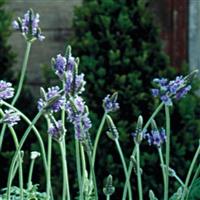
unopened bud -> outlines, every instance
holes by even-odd
[[[104,186],[103,191],[106,196],[110,196],[111,195],[115,192],[115,188],[112,184],[112,175],[109,175],[107,178],[105,188]]]

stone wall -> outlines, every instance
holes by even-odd
[[[31,8],[40,14],[41,19],[40,26],[46,38],[43,42],[36,41],[33,45],[31,51],[30,57],[28,65],[28,75],[27,80],[29,84],[36,86],[41,86],[42,79],[41,76],[41,64],[50,64],[51,57],[63,52],[66,45],[66,39],[73,33],[71,28],[72,24],[73,12],[73,7],[76,6],[81,5],[81,0],[19,0],[9,0],[6,5],[6,9],[12,13],[13,19],[18,16],[22,17],[23,13],[28,9]],[[17,62],[15,68],[19,69],[22,63],[25,49],[25,45],[24,38],[17,32],[13,32],[9,41],[17,55]],[[16,73],[20,71],[17,69]]]

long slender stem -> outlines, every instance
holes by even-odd
[[[17,91],[15,94],[14,98],[11,104],[14,105],[19,97],[22,89],[23,84],[26,71],[27,67],[28,60],[30,52],[31,47],[31,43],[29,42],[27,42],[27,44],[24,58],[22,67],[21,72],[20,78],[18,86]],[[0,150],[1,152],[4,137],[6,129],[7,124],[4,124],[1,130],[0,139]]]
[[[21,154],[19,154],[19,159],[18,163],[19,169],[19,176],[20,192],[20,198],[24,199],[23,198],[23,172],[22,161]],[[11,134],[13,138],[14,143],[16,148],[17,149],[19,145],[19,143],[16,132],[15,133],[14,127],[13,129],[10,125],[9,128]],[[4,115],[4,113],[2,109],[0,109],[0,113],[3,117]],[[14,177],[15,176],[11,177],[14,178]]]
[[[186,178],[185,185],[183,193],[181,200],[184,200],[184,198],[186,194],[188,191],[187,192],[189,182],[190,180],[190,176],[191,178],[192,172],[193,170],[198,157],[200,153],[200,143],[199,145],[193,159],[191,164]]]
[[[162,171],[163,177],[164,189],[165,191],[166,187],[166,173],[165,166],[163,158],[163,156],[162,152],[161,147],[159,148],[158,149],[160,160]],[[164,197],[165,199],[165,193],[166,193],[164,190]]]
[[[39,132],[35,126],[29,119],[29,118],[25,116],[27,115],[25,115],[19,110],[13,106],[8,103],[4,101],[1,101],[2,104],[9,108],[10,108],[18,113],[24,120],[29,126],[30,127],[31,127],[29,131],[29,133],[32,128],[34,132],[39,142],[39,143],[41,150],[43,161],[43,163],[46,175],[47,175],[47,169],[48,171],[47,163],[46,154],[43,141],[41,137]],[[22,147],[23,145],[24,141],[25,143],[26,137],[25,139],[22,143]]]
[[[166,142],[166,161],[165,159],[166,165],[166,181],[164,196],[164,200],[168,200],[168,196],[169,180],[169,170],[170,154],[170,118],[169,107],[167,106],[165,106],[165,110],[166,124],[166,133],[167,137]]]
[[[129,165],[128,172],[128,178],[126,178],[125,187],[124,185],[122,200],[125,200],[127,195],[128,184],[130,180],[131,173],[133,168],[133,164],[131,160]]]
[[[24,186],[23,181],[23,171],[22,162],[21,153],[19,153],[19,162],[18,160],[19,166],[19,177],[20,193],[20,198],[24,199],[23,198],[23,184]],[[19,144],[16,133],[15,132],[13,128],[11,127],[9,127],[9,129],[11,133],[14,140],[14,141],[16,148],[17,149],[19,145]]]
[[[26,130],[19,144],[18,148],[15,153],[11,163],[8,176],[7,189],[7,199],[10,200],[10,193],[12,182],[12,175],[16,161],[22,147],[30,132],[33,127],[33,125],[37,122],[40,117],[42,113],[42,111],[40,111],[35,117],[32,122]],[[43,151],[42,154],[44,153]]]
[[[32,185],[32,179],[33,169],[34,167],[35,159],[31,159],[31,162],[29,170],[28,181],[28,188],[31,189]]]
[[[164,103],[161,103],[152,114],[148,120],[143,128],[142,132],[143,131],[146,130],[150,124],[152,120],[153,119],[154,119],[156,115],[157,115],[164,105]],[[124,199],[126,199],[127,191],[127,189],[128,185],[126,184],[124,188],[124,192],[123,193]],[[136,147],[134,147],[132,154],[134,156],[136,151]],[[129,166],[129,170],[131,166],[130,166],[132,161],[130,161]],[[130,177],[129,175],[128,180],[129,182]],[[130,175],[132,171],[132,170],[131,168]],[[127,180],[126,181],[127,183]]]
[[[140,146],[137,142],[136,145],[136,149],[137,161],[136,159],[137,163],[137,174],[138,186],[139,200],[143,200],[143,196],[142,185],[141,175],[140,162]]]
[[[85,178],[86,174],[85,176],[86,170],[86,163],[84,150],[82,144],[80,144],[80,149],[81,153],[80,151],[81,155],[82,169],[82,179],[81,186],[80,195],[82,199],[84,195],[83,192],[84,194],[84,188]]]
[[[78,183],[79,190],[80,192],[81,190],[81,180],[82,182],[81,177],[81,165],[80,156],[80,152],[79,141],[77,140],[75,140],[75,144],[76,154],[76,163],[77,171]],[[81,191],[80,194],[80,199],[82,200],[81,193]]]
[[[31,42],[27,42],[27,45],[24,58],[22,68],[19,82],[18,86],[17,91],[15,94],[14,99],[13,99],[11,104],[14,105],[15,105],[15,104],[19,97],[21,92],[24,81],[25,76],[27,67],[28,60],[30,52],[32,42],[31,44]]]
[[[128,177],[128,172],[124,157],[122,151],[121,147],[118,140],[119,139],[115,139],[115,143],[121,159],[123,167],[126,180],[129,180],[128,183],[128,188],[129,200],[132,200],[132,193],[130,184],[129,175]]]
[[[99,127],[95,138],[93,150],[92,159],[92,165],[94,169],[96,154],[97,148],[99,141],[102,130],[105,123],[107,113],[105,112],[103,116]]]
[[[106,198],[106,200],[110,200],[110,195],[107,195]]]
[[[52,149],[52,138],[48,133],[48,149],[47,153],[48,157],[47,158],[48,166],[47,181],[46,188],[47,196],[50,200],[49,196],[50,198],[51,186],[51,165]]]
[[[69,186],[68,171],[66,156],[64,148],[64,144],[62,140],[61,142],[59,142],[61,152],[62,160],[63,176],[63,177],[66,181],[65,182],[66,185],[64,185],[64,189],[62,197],[63,200],[67,200],[65,199],[69,200],[71,199],[70,196]]]

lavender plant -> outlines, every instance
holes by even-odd
[[[30,47],[33,41],[37,39],[43,40],[44,36],[42,35],[38,26],[39,18],[39,14],[34,15],[33,11],[29,10],[23,18],[13,22],[13,27],[21,32],[27,42],[28,48],[25,54],[24,63],[21,70],[21,75],[18,89],[15,95],[11,83],[0,81],[0,111],[1,117],[0,121],[3,125],[1,136],[3,139],[6,125],[7,125],[14,141],[16,150],[11,162],[8,176],[7,187],[1,190],[0,200],[22,199],[29,200],[33,199],[48,200],[58,199],[54,197],[51,182],[52,150],[52,143],[55,142],[59,147],[62,160],[63,183],[62,194],[62,200],[68,200],[76,198],[71,195],[72,185],[69,180],[68,173],[68,158],[66,150],[66,140],[67,134],[74,134],[76,165],[77,173],[74,177],[78,184],[78,191],[77,195],[79,200],[99,200],[99,193],[104,193],[107,200],[110,200],[115,190],[112,175],[107,176],[105,187],[101,190],[95,181],[101,177],[95,177],[95,162],[99,141],[102,135],[103,127],[107,124],[107,135],[115,144],[118,153],[122,163],[124,176],[124,189],[120,199],[125,200],[144,199],[142,180],[143,173],[141,167],[140,159],[142,152],[140,147],[141,143],[146,142],[153,148],[157,149],[163,178],[163,198],[159,196],[159,199],[168,200],[184,200],[191,199],[192,192],[199,184],[200,165],[197,161],[200,153],[200,143],[192,160],[191,165],[184,181],[179,177],[175,170],[170,167],[170,137],[171,133],[170,120],[170,110],[175,100],[180,100],[191,90],[191,82],[198,71],[194,71],[184,78],[182,75],[171,81],[165,78],[158,78],[154,79],[155,88],[151,90],[154,97],[160,99],[161,103],[144,124],[142,115],[139,115],[136,130],[132,133],[134,144],[132,153],[128,164],[126,160],[119,142],[120,134],[112,118],[112,113],[121,108],[117,100],[118,96],[117,92],[111,95],[107,95],[103,100],[102,106],[104,110],[104,114],[96,134],[94,142],[91,138],[91,134],[90,130],[92,126],[89,113],[89,109],[82,96],[86,83],[84,79],[84,74],[79,73],[79,59],[72,56],[71,47],[67,46],[64,55],[58,54],[51,62],[53,71],[57,75],[62,87],[56,86],[51,87],[46,90],[41,87],[41,97],[38,101],[38,114],[31,120],[18,109],[14,105],[19,96],[23,83]],[[30,165],[27,184],[24,184],[23,161],[23,146],[32,130],[35,134],[39,142],[41,152],[34,151],[30,153]],[[44,174],[46,178],[46,191],[40,192],[38,183],[33,183],[32,178],[34,171],[35,159],[41,155],[42,157],[44,169]],[[47,126],[47,149],[45,149],[45,144],[36,125],[41,117],[45,118]],[[15,131],[14,126],[23,121],[28,125],[26,130],[19,140]],[[180,185],[179,190],[169,197],[169,178],[174,178]],[[166,122],[163,126],[159,128],[156,123],[156,115],[164,109]],[[137,178],[138,197],[131,184],[130,178]],[[19,170],[19,186],[14,186],[13,181],[16,175]],[[72,123],[74,129],[74,133],[68,133],[68,128],[66,122]],[[149,189],[149,199],[154,200],[158,199],[153,191]],[[6,101],[13,97],[12,104]],[[195,164],[198,164],[196,171],[194,174]],[[131,177],[133,171],[136,176]]]

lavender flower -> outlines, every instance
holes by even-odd
[[[67,70],[69,71],[73,71],[76,63],[75,58],[73,56],[69,55],[67,63]]]
[[[19,18],[16,20],[12,22],[12,25],[15,30],[19,30],[26,39],[26,40],[31,41],[35,40],[36,39],[40,39],[38,40],[43,41],[45,38],[46,37],[42,35],[41,32],[39,25],[40,17],[38,13],[34,14],[33,10],[30,9],[25,13],[23,19]]]
[[[153,96],[155,97],[159,97],[164,104],[168,106],[170,106],[174,103],[172,103],[172,98],[174,98],[177,100],[178,100],[186,95],[191,89],[191,85],[188,85],[186,78],[182,76],[177,76],[175,80],[169,81],[167,80],[169,79],[160,78],[162,79],[157,79],[157,78],[153,80],[155,84],[156,83],[158,87],[151,90]]]
[[[12,84],[8,82],[6,82],[2,80],[0,82],[0,100],[3,100],[8,99],[13,97],[14,93],[14,89],[12,88]]]
[[[165,129],[162,128],[160,131],[156,130],[151,130],[151,133],[146,133],[144,137],[147,141],[148,141],[149,145],[154,145],[158,147],[160,147],[162,143],[163,144],[166,140],[166,136]]]
[[[66,58],[62,56],[60,55],[62,54],[58,54],[54,62],[54,68],[56,72],[56,73],[58,76],[62,76],[64,73],[66,65]]]
[[[52,137],[54,139],[58,141],[60,141],[63,137],[66,131],[64,128],[61,120],[57,121],[55,121],[51,123],[49,127],[48,132]]]
[[[60,110],[64,105],[65,99],[64,97],[60,95],[60,88],[57,86],[49,88],[48,89],[47,93],[45,93],[44,97],[39,99],[38,104],[38,110],[47,109],[53,111],[51,112],[56,112],[60,111]]]
[[[13,126],[17,124],[20,119],[19,114],[15,112],[16,111],[9,109],[11,110],[5,110],[5,113],[3,117],[2,122],[7,124],[11,126]]]
[[[84,80],[84,74],[76,75],[74,76],[72,72],[71,71],[67,71],[66,74],[66,79],[65,90],[67,94],[72,94],[72,96],[74,96],[80,94],[85,90],[85,86],[86,82]]]
[[[116,93],[114,93],[110,98],[110,95],[108,95],[104,98],[103,102],[103,106],[106,113],[107,111],[107,113],[117,111],[115,110],[119,109],[119,103],[117,101],[118,94]]]
[[[66,109],[68,117],[68,120],[74,125],[75,133],[75,138],[79,140],[84,140],[87,136],[87,134],[92,125],[87,112],[86,113],[86,108],[84,100],[79,96],[76,96],[76,97],[72,99],[72,98],[68,101],[66,103]]]

